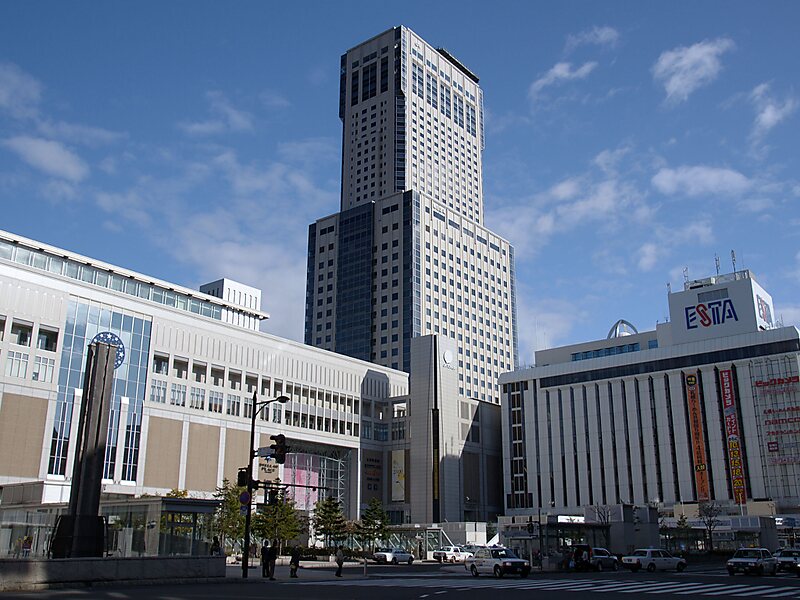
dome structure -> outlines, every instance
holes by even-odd
[[[611,339],[621,337],[637,334],[639,333],[635,326],[625,319],[619,319],[612,327],[607,335],[607,339]]]

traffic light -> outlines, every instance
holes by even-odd
[[[534,533],[534,524],[531,522],[530,521],[527,525],[527,532],[530,536],[531,535]]]
[[[271,489],[267,491],[267,504],[272,506],[279,504],[279,490],[275,489]]]
[[[273,451],[273,457],[278,464],[284,464],[286,459],[287,450],[286,443],[286,437],[282,434],[275,435],[271,435],[269,438],[275,442],[270,447]]]
[[[237,487],[247,487],[248,483],[249,474],[247,468],[239,468],[237,475]]]

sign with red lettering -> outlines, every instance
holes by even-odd
[[[719,370],[719,378],[722,404],[723,404],[729,463],[729,473],[734,499],[740,505],[746,502],[745,468],[741,448],[738,420],[736,412],[736,402],[733,381],[733,375],[731,370]]]
[[[698,501],[705,501],[710,499],[710,489],[707,468],[704,434],[704,428],[700,403],[699,392],[696,375],[690,374],[685,377],[685,389],[689,414],[696,488]]]

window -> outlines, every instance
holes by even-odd
[[[186,379],[188,374],[188,361],[176,359],[173,362],[173,376],[180,379]]]
[[[205,390],[202,388],[192,387],[190,395],[190,408],[200,410],[204,410],[205,404]]]
[[[208,407],[210,412],[221,413],[223,412],[223,393],[215,391],[209,391],[209,405]]]
[[[10,351],[7,353],[6,372],[6,376],[11,377],[25,378],[27,376],[28,354],[20,352]]]
[[[50,358],[36,356],[32,375],[34,381],[38,381],[46,383],[52,383],[55,364],[55,360]]]
[[[226,410],[226,414],[234,416],[240,416],[240,408],[241,400],[239,396],[231,394],[227,395]]]
[[[39,331],[37,341],[37,348],[41,350],[52,352],[56,351],[58,336],[57,331],[40,328]]]
[[[153,361],[153,372],[162,375],[168,375],[168,364],[169,360],[168,357],[164,356],[155,355]]]
[[[12,322],[10,342],[22,346],[30,346],[30,342],[32,333],[32,326],[24,323]]]
[[[166,398],[167,382],[158,380],[153,380],[151,386],[151,393],[150,398],[151,402],[166,403]]]
[[[184,407],[186,404],[186,385],[179,384],[173,383],[171,386],[170,404],[175,406],[179,406]]]

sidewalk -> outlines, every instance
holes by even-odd
[[[277,562],[275,572],[276,581],[288,582],[308,580],[316,581],[329,580],[336,580],[335,571],[337,567],[335,562],[329,561],[301,561],[297,579],[290,578],[289,557],[280,557]],[[256,583],[273,583],[262,577],[262,569],[259,561],[248,570],[248,578],[244,580],[242,576],[242,564],[226,565],[226,580],[240,580]],[[344,562],[342,574],[342,579],[364,579],[364,563]],[[368,566],[367,571],[367,577],[370,571]]]

